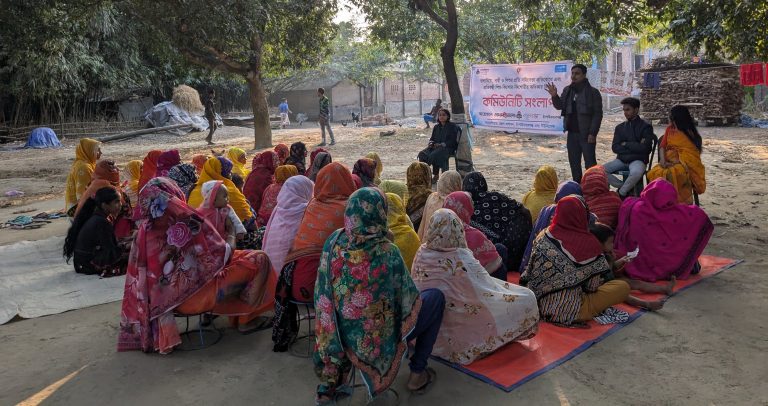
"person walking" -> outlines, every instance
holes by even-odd
[[[335,143],[334,135],[330,123],[330,102],[329,97],[325,96],[325,92],[324,88],[318,88],[319,106],[319,123],[321,128],[322,142],[318,146],[326,146],[326,127],[331,139],[330,145],[334,145]]]
[[[213,134],[217,128],[216,120],[215,118],[216,114],[215,109],[215,90],[211,88],[208,91],[208,97],[206,98],[204,106],[205,110],[205,116],[209,124],[209,133],[206,139],[208,145],[215,145],[212,141]]]
[[[554,83],[548,83],[545,88],[551,96],[554,108],[562,111],[564,131],[567,131],[567,143],[568,157],[573,180],[580,183],[582,175],[581,161],[583,154],[585,170],[597,164],[595,151],[596,143],[596,137],[599,131],[603,115],[602,106],[602,97],[598,89],[593,88],[586,77],[587,69],[585,65],[577,64],[571,68],[571,84],[563,89],[562,95],[558,95],[557,88]]]
[[[281,128],[285,129],[290,123],[289,114],[293,112],[290,109],[286,98],[283,98],[281,103],[278,106],[281,119]]]

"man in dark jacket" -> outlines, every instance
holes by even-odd
[[[620,124],[615,128],[612,149],[618,158],[604,165],[610,185],[619,188],[619,194],[623,199],[643,177],[656,138],[651,125],[639,117],[640,99],[629,97],[621,101],[624,114],[627,121]],[[612,173],[629,169],[629,175],[624,183]]]
[[[583,155],[585,168],[589,168],[597,164],[595,155],[596,137],[599,131],[603,115],[601,94],[598,90],[592,87],[586,77],[587,67],[581,64],[575,64],[571,70],[571,84],[563,89],[562,95],[558,96],[557,87],[552,83],[548,83],[546,87],[552,98],[553,106],[557,109],[562,111],[564,129],[567,133],[567,143],[568,157],[573,180],[580,183],[582,177],[581,160]]]

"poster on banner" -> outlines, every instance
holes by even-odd
[[[588,68],[587,77],[591,85],[599,90],[601,94],[605,95],[622,96],[630,96],[633,90],[634,74],[631,72],[622,72],[606,71],[590,68]]]
[[[563,122],[560,112],[554,108],[551,98],[546,89],[546,83],[553,83],[561,91],[570,81],[571,61],[507,65],[472,65],[470,87],[470,111],[471,119],[475,127],[493,130],[546,134],[563,134]]]

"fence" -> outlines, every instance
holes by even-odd
[[[31,126],[17,127],[0,127],[0,143],[26,140],[29,134],[34,128],[43,127],[48,127],[54,130],[54,131],[60,139],[65,138],[98,137],[118,134],[118,133],[140,129],[147,127],[147,123],[143,120],[135,120],[133,121],[85,122],[75,122],[51,124],[44,124]]]

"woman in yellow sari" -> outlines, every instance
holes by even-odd
[[[659,163],[652,168],[647,174],[648,182],[658,178],[663,178],[674,185],[678,195],[678,203],[693,204],[693,193],[702,194],[706,189],[705,169],[701,161],[702,139],[696,127],[688,109],[684,106],[676,106],[671,109],[670,116],[670,123],[659,143]]]
[[[191,192],[188,202],[190,207],[197,208],[203,204],[202,185],[209,181],[213,180],[222,181],[228,192],[229,204],[234,210],[240,220],[245,223],[254,216],[253,212],[245,197],[229,178],[222,176],[222,163],[220,159],[216,157],[211,157],[206,162],[195,186]]]
[[[247,162],[246,152],[242,148],[232,147],[227,151],[227,157],[233,164],[232,174],[238,174],[242,179],[246,179],[250,171],[245,166]]]
[[[535,223],[542,208],[547,206],[553,204],[558,185],[558,179],[556,171],[552,166],[544,165],[537,170],[532,190],[525,194],[522,200],[522,204],[530,211],[533,223]]]
[[[100,146],[101,142],[88,138],[84,138],[79,141],[79,144],[76,149],[76,156],[67,179],[65,195],[65,211],[74,210],[91,181],[91,177],[95,169],[96,161],[100,158],[101,154]]]
[[[138,195],[139,189],[138,187],[143,165],[143,162],[140,160],[131,160],[126,164],[125,168],[125,172],[127,176],[126,182],[128,186],[122,189],[129,197],[132,204],[136,204],[138,200]]]
[[[383,164],[381,159],[377,153],[373,152],[369,152],[365,157],[375,161],[376,165],[375,170],[375,176],[372,182],[377,186],[379,186],[381,182],[381,175],[383,171]]]
[[[401,199],[397,194],[391,193],[386,193],[387,201],[387,221],[389,229],[394,234],[394,243],[399,249],[408,270],[410,270],[417,251],[420,246],[420,239],[413,228],[405,211],[404,205]]]

